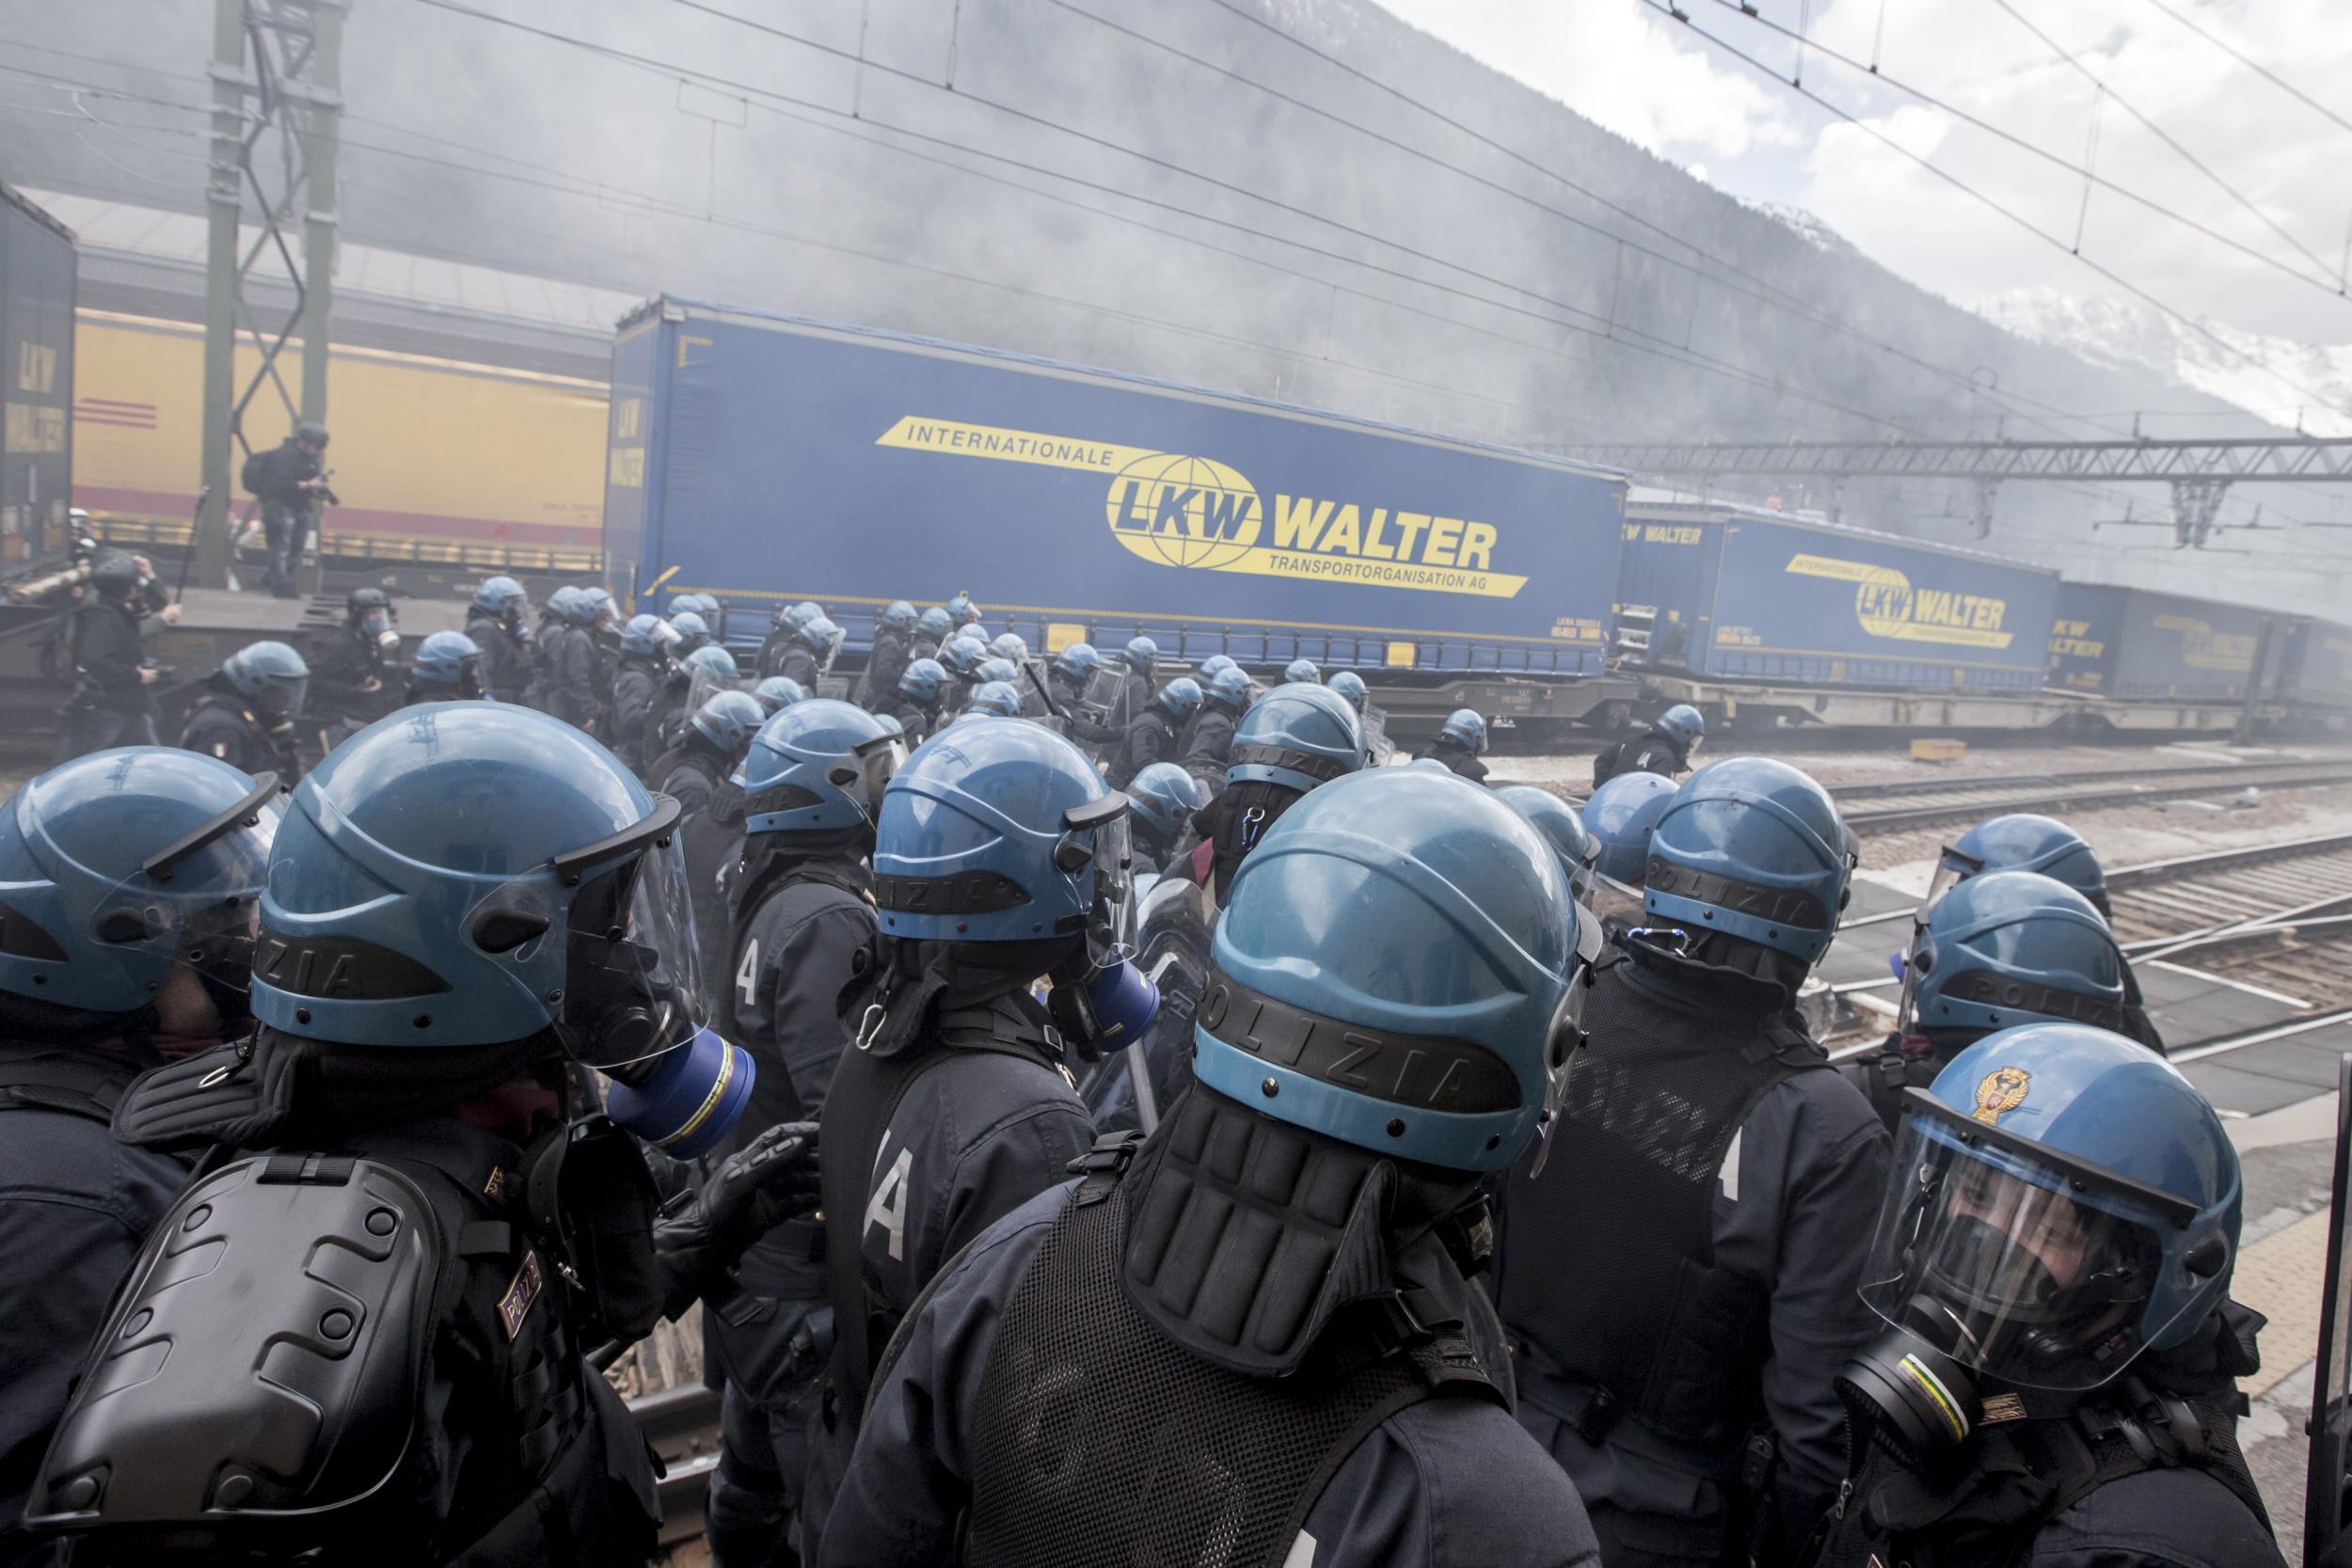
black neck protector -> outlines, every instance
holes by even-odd
[[[1214,879],[1212,887],[1220,908],[1228,895],[1240,863],[1287,810],[1304,796],[1295,787],[1271,781],[1254,780],[1230,784],[1215,800],[1195,814],[1194,822],[1200,834],[1214,844]]]
[[[880,1057],[917,1047],[930,1033],[931,1020],[940,1009],[976,1006],[1026,989],[1030,983],[1084,952],[1083,934],[1019,942],[945,942],[878,936],[857,958],[851,980],[842,992],[842,1021],[855,1042]]]
[[[1694,928],[1679,922],[1659,920],[1639,930],[1679,932],[1683,945],[1677,951],[1665,937],[1624,935],[1618,942],[1631,956],[1639,972],[1681,990],[1696,988],[1708,992],[1711,1003],[1730,1009],[1764,1011],[1790,1006],[1811,966],[1791,955],[1718,931]]]
[[[739,871],[731,891],[729,912],[736,919],[755,909],[774,891],[792,882],[813,882],[832,886],[870,904],[872,896],[872,877],[863,861],[872,844],[872,830],[862,827],[838,833],[824,835],[774,832],[745,833]]]
[[[1450,1293],[1483,1261],[1485,1225],[1481,1191],[1474,1176],[1404,1164],[1257,1113],[1196,1083],[1179,1099],[1137,1153],[1130,1175],[1122,1284],[1133,1305],[1187,1351],[1247,1376],[1281,1376],[1297,1370],[1340,1307],[1413,1285]]]

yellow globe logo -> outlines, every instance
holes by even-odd
[[[1880,637],[1898,637],[1912,620],[1914,590],[1905,574],[1892,568],[1872,566],[1857,580],[1855,603],[1856,617],[1867,633]]]
[[[1112,479],[1105,501],[1110,531],[1129,551],[1172,568],[1217,569],[1239,561],[1257,542],[1263,528],[1263,503],[1253,485],[1235,470],[1216,461],[1176,453],[1153,453],[1133,461]]]

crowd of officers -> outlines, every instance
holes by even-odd
[[[0,860],[0,1561],[642,1562],[658,1513],[645,1445],[594,1365],[699,1300],[723,1418],[706,1533],[717,1564],[2264,1564],[2281,1560],[2233,1434],[2262,1320],[2229,1298],[2242,1220],[2237,1157],[2214,1110],[2166,1059],[2111,931],[2096,855],[2049,818],[1997,817],[1947,849],[1903,947],[1897,1028],[1863,1059],[1833,1068],[1799,1004],[1851,895],[1858,846],[1824,788],[1786,763],[1740,755],[1689,770],[1701,716],[1677,707],[1602,756],[1590,800],[1486,783],[1484,720],[1456,712],[1415,761],[1394,765],[1360,677],[1295,662],[1265,685],[1229,659],[1165,677],[1152,639],[1038,657],[968,600],[886,607],[856,679],[833,674],[844,633],[815,603],[779,608],[755,654],[707,597],[627,617],[604,589],[558,589],[535,617],[517,583],[491,578],[457,631],[402,646],[382,596],[358,592],[329,650],[256,643],[222,666],[174,750],[97,724],[8,804]]]

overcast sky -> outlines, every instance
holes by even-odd
[[[2081,250],[2157,298],[2195,317],[2313,345],[2352,345],[2352,304],[2335,293],[2352,217],[2352,135],[2164,13],[2186,17],[2352,120],[2352,5],[2345,0],[2007,0],[2051,41],[2045,44],[1994,0],[1756,0],[1764,18],[1853,57],[2078,166],[2084,161],[2098,88],[2053,50],[2060,46],[2109,89],[2098,110],[2095,172],[2327,282],[2303,284],[2102,189],[2090,195]],[[1390,10],[1736,195],[1804,207],[1893,270],[1964,305],[1982,307],[2013,291],[2052,291],[2092,301],[2122,294],[2065,251],[2040,241],[1789,88],[1798,45],[1739,13],[1734,0],[1676,0],[1691,26],[1639,0],[1380,0]],[[1804,85],[2073,245],[2084,196],[2084,181],[1808,50]],[[2138,110],[2251,203],[2251,213],[2131,118],[2122,103]],[[1774,82],[1698,36],[1702,28],[1777,70]],[[2317,257],[2300,256],[2265,218]]]

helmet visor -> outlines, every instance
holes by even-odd
[[[1544,1060],[1547,1081],[1543,1111],[1538,1124],[1536,1154],[1528,1170],[1531,1178],[1540,1175],[1548,1160],[1551,1137],[1559,1125],[1577,1057],[1587,1038],[1581,1020],[1589,991],[1592,968],[1604,948],[1600,921],[1588,911],[1571,904],[1575,954],[1566,983],[1549,1027]]]
[[[147,859],[138,870],[111,888],[93,907],[89,936],[109,948],[151,953],[194,969],[215,984],[242,991],[249,988],[261,897],[269,877],[271,849],[281,810],[277,776],[264,773],[246,800]]]
[[[1089,924],[1089,940],[1098,963],[1132,953],[1134,937],[1133,861],[1129,798],[1113,791],[1092,802],[1066,811],[1063,819],[1064,832],[1053,855],[1057,870],[1071,881],[1073,893],[1089,873],[1093,876],[1096,919]]]
[[[1599,920],[1615,922],[1622,927],[1641,926],[1645,922],[1645,892],[1595,870],[1592,874],[1593,879],[1589,908]]]
[[[609,840],[576,850],[501,885],[469,911],[462,927],[477,947],[529,958],[532,945],[563,931],[566,949],[558,1026],[568,1054],[588,1067],[619,1075],[691,1042],[708,1021],[676,802],[658,796],[654,814]]]
[[[1917,1108],[1927,1097],[1917,1092],[1897,1142],[1895,1181],[1883,1207],[1860,1288],[1863,1299],[1879,1316],[1988,1377],[2019,1386],[2078,1391],[2106,1383],[2168,1324],[2148,1324],[2144,1315],[2164,1266],[2161,1220],[2132,1198],[2024,1151],[2025,1139],[1994,1141],[1958,1131],[1968,1119],[1947,1110],[1937,1116]],[[2005,1085],[1997,1073],[1979,1088],[1978,1117],[2002,1115]]]
[[[1981,872],[1984,867],[1983,860],[1947,846],[1942,851],[1929,887],[1917,911],[1917,921],[1923,926],[1930,913],[1942,897],[1962,881]]]
[[[300,716],[305,706],[309,683],[308,676],[288,678],[273,678],[258,684],[250,699],[258,713],[272,720],[290,720]]]
[[[696,667],[691,679],[686,711],[689,716],[698,713],[709,699],[723,692],[747,689],[740,678]]]
[[[858,808],[869,825],[876,824],[886,785],[906,764],[911,752],[901,734],[891,734],[864,742],[852,753],[830,770],[828,777]]]

